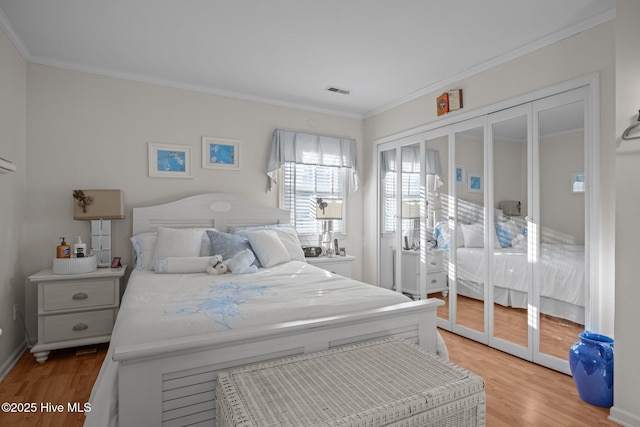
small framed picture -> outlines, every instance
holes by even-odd
[[[191,178],[191,146],[154,143],[148,143],[149,170],[149,177],[178,178]]]
[[[452,90],[448,92],[449,110],[450,111],[452,111],[460,109],[463,107],[462,98],[462,90],[460,89],[455,89],[457,90]]]
[[[445,93],[437,97],[436,101],[437,107],[437,116],[440,116],[445,114],[449,112],[449,93]]]
[[[462,165],[456,165],[455,176],[455,180],[457,185],[465,185],[466,180],[465,179],[465,167]]]
[[[479,193],[483,192],[483,186],[482,175],[477,173],[471,173],[471,171],[468,175],[468,191],[470,192],[474,192]]]
[[[111,268],[117,268],[122,267],[121,262],[121,257],[114,257],[111,266]]]
[[[571,174],[571,193],[584,193],[585,191],[585,177],[584,172],[575,172]]]
[[[239,154],[240,141],[235,139],[228,139],[208,137],[202,137],[202,168],[209,168],[235,170],[239,170]]]

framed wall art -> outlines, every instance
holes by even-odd
[[[235,139],[228,139],[209,137],[202,137],[202,168],[209,168],[239,170],[239,151],[240,141]]]
[[[154,143],[148,143],[149,177],[176,178],[191,178],[191,146]]]
[[[478,193],[483,192],[483,188],[482,175],[477,173],[471,173],[471,171],[468,175],[468,191],[470,192],[474,192]]]
[[[462,165],[456,165],[455,176],[455,181],[457,185],[465,185],[465,167]]]

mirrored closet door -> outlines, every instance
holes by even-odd
[[[532,241],[535,259],[534,267],[534,306],[538,308],[537,324],[534,330],[534,361],[569,374],[568,361],[569,348],[576,340],[576,336],[585,329],[585,311],[589,280],[589,227],[586,219],[590,193],[587,160],[590,154],[586,148],[586,134],[585,130],[586,112],[585,105],[586,93],[581,88],[533,102],[534,169],[535,173],[533,227],[528,227],[532,233],[527,237]]]
[[[416,298],[439,298],[446,302],[438,311],[438,326],[520,357],[568,374],[568,349],[588,322],[592,283],[597,280],[597,259],[590,256],[590,249],[597,246],[597,212],[592,196],[597,162],[589,104],[589,88],[585,86],[519,103],[493,113],[432,129],[378,146],[380,186],[379,284]]]
[[[533,336],[529,319],[536,312],[532,310],[532,288],[533,260],[527,240],[527,225],[531,181],[529,177],[531,158],[531,104],[526,104],[489,115],[489,168],[492,172],[488,184],[490,204],[493,208],[491,219],[495,233],[492,234],[493,242],[490,246],[489,263],[494,268],[489,269],[489,299],[492,303],[489,308],[490,328],[489,344],[494,347],[526,359],[532,360],[532,340]]]
[[[451,231],[451,244],[455,250],[451,258],[455,276],[451,278],[454,282],[455,295],[453,299],[454,317],[454,332],[487,343],[486,328],[487,312],[486,303],[488,291],[484,285],[487,281],[486,255],[487,237],[485,230],[487,226],[485,213],[486,199],[486,169],[485,165],[486,116],[454,125],[453,134],[454,153],[452,168],[455,172],[456,182],[454,191],[455,197],[455,213]]]

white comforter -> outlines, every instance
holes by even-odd
[[[528,270],[530,263],[535,261],[540,263],[540,296],[549,298],[583,307],[585,295],[585,259],[584,246],[542,244],[540,257],[528,257],[526,252],[518,249],[506,248],[496,250],[494,254],[494,286],[529,293]],[[457,275],[459,279],[467,280],[478,283],[483,283],[485,279],[485,270],[486,262],[483,248],[457,248]]]
[[[407,302],[409,298],[398,293],[332,274],[302,262],[293,261],[251,274],[242,275],[172,274],[158,274],[148,271],[136,270],[131,274],[114,329],[110,348],[91,396],[92,409],[87,416],[86,426],[115,424],[117,408],[117,363],[112,360],[113,348],[181,337],[187,333],[191,335],[238,329],[266,324],[326,317],[335,315],[351,313],[355,307],[363,310]],[[438,350],[447,352],[443,345]]]

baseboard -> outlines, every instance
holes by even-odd
[[[5,363],[0,366],[0,383],[4,378],[10,371],[20,358],[24,352],[27,348],[26,341],[23,341],[16,349]]]
[[[640,426],[640,415],[631,413],[623,410],[614,406],[610,410],[610,414],[608,418],[611,421],[626,427]]]

